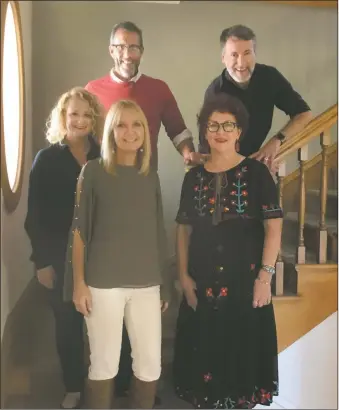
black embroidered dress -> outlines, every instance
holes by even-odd
[[[209,172],[202,166],[195,167],[185,175],[178,214],[176,219],[179,224],[187,224],[192,226],[189,249],[188,272],[197,283],[198,306],[195,312],[187,304],[184,297],[180,307],[175,345],[174,370],[174,382],[177,394],[198,408],[252,408],[257,404],[270,405],[273,396],[278,394],[277,345],[273,303],[261,308],[252,308],[254,282],[261,264],[264,239],[263,220],[271,218],[282,218],[282,211],[278,204],[276,186],[266,166],[253,159],[245,158],[238,166],[219,174]]]

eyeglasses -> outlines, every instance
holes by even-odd
[[[234,131],[237,126],[238,128],[238,124],[234,122],[228,121],[227,121],[223,123],[213,122],[211,122],[207,124],[207,129],[211,132],[215,133],[219,131],[220,127],[222,127],[225,132],[230,132]]]
[[[138,45],[133,45],[135,44],[130,45],[124,44],[112,44],[112,48],[113,46],[119,53],[123,53],[126,49],[129,53],[134,54],[140,54],[143,48],[142,46]]]

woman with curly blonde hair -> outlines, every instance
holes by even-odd
[[[68,235],[72,220],[77,180],[83,165],[89,160],[96,158],[100,155],[100,148],[98,143],[101,139],[103,120],[101,113],[102,109],[96,97],[81,87],[76,87],[66,92],[59,98],[48,119],[46,137],[50,146],[39,151],[35,158],[30,172],[27,216],[25,222],[25,229],[30,239],[32,247],[31,259],[35,265],[38,282],[47,289],[55,319],[56,329],[56,343],[61,365],[66,393],[61,408],[78,408],[83,387],[84,373],[83,335],[82,331],[83,321],[83,316],[76,311],[72,302],[64,302],[62,293],[64,278],[64,269]]]

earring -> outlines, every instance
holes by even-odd
[[[140,148],[139,151],[141,153],[144,151],[143,148]]]
[[[240,145],[239,140],[236,140],[235,145],[235,149],[237,153],[240,151]]]

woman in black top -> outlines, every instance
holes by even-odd
[[[68,236],[72,221],[77,180],[82,167],[87,161],[96,158],[100,155],[100,148],[95,138],[101,138],[103,120],[101,116],[102,109],[95,96],[81,88],[74,88],[61,96],[52,111],[47,126],[47,139],[51,145],[38,152],[33,162],[29,181],[28,210],[25,222],[25,229],[30,239],[32,247],[31,259],[35,264],[38,281],[50,291],[50,301],[54,313],[56,326],[56,343],[61,365],[66,393],[61,408],[75,408],[79,406],[85,373],[83,335],[83,316],[76,311],[72,302],[63,302],[63,279]]]
[[[177,394],[198,408],[252,408],[257,404],[270,405],[273,396],[278,394],[277,350],[276,329],[271,294],[271,279],[280,245],[282,218],[282,211],[279,207],[275,184],[267,167],[259,161],[239,155],[239,139],[246,128],[248,115],[241,101],[224,93],[204,103],[198,121],[201,135],[205,135],[205,143],[211,155],[206,163],[192,169],[185,175],[177,219],[177,250],[180,280],[184,295],[178,316],[174,364],[174,381]]]

